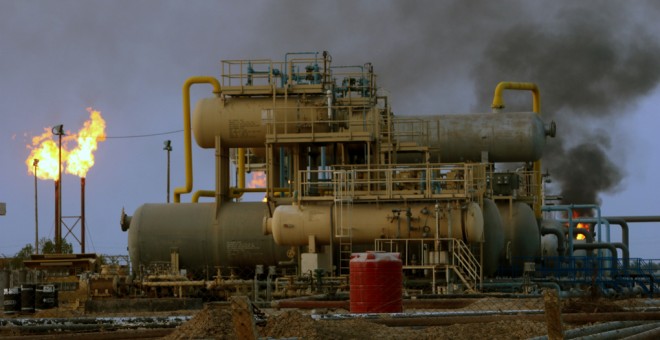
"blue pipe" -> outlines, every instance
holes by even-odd
[[[329,177],[326,172],[326,148],[327,147],[323,146],[321,148],[321,157],[320,174],[320,179],[325,180],[329,179]]]
[[[285,164],[285,158],[284,147],[280,147],[279,149],[280,157],[280,162],[279,166],[280,170],[279,172],[280,174],[279,183],[279,187],[288,187],[288,183],[286,183],[286,179],[288,176],[287,170],[288,168]]]
[[[598,241],[601,242],[601,213],[600,206],[593,204],[572,204],[568,205],[546,206],[542,206],[542,211],[566,211],[568,216],[569,230],[569,235],[573,235],[573,222],[576,221],[579,223],[583,222],[582,219],[573,219],[572,213],[574,209],[594,209],[597,211],[597,215],[595,223],[597,223],[598,233]],[[573,253],[573,244],[572,237],[569,241],[569,254],[572,255]],[[608,223],[608,235],[609,233],[609,221]],[[607,238],[609,241],[609,234]]]
[[[287,74],[288,68],[288,56],[291,55],[314,55],[315,61],[316,64],[318,61],[318,56],[319,52],[289,52],[285,54],[285,59],[284,66],[285,70],[283,72],[282,82],[282,86],[283,88],[286,84],[288,80],[289,75]]]

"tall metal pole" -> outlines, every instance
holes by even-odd
[[[59,184],[58,191],[58,219],[56,222],[56,251],[59,255],[62,253],[62,233],[61,228],[62,206],[62,201],[61,203],[62,195],[62,134],[59,134],[58,171],[58,180]]]
[[[56,182],[56,205],[55,228],[55,249],[56,253],[61,254],[62,252],[62,243],[61,220],[62,215],[61,211],[62,203],[61,205],[62,179],[62,136],[64,133],[63,129],[63,125],[57,125],[52,129],[53,133],[59,136],[58,176],[58,180]]]
[[[81,253],[85,254],[85,187],[86,181],[85,177],[81,177],[81,243]]]
[[[58,222],[60,219],[58,207],[59,205],[59,181],[57,178],[54,182],[55,196],[55,235],[54,240],[55,244],[57,244],[58,224]]]
[[[38,242],[39,238],[38,227],[38,203],[37,174],[39,159],[34,158],[33,162],[34,170],[34,177],[35,199],[35,245],[34,252],[35,254],[39,254],[39,246]]]
[[[170,152],[172,151],[171,140],[166,140],[164,143],[164,148],[167,152],[167,198],[166,202],[170,204]]]

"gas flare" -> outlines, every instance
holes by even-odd
[[[577,223],[575,227],[578,229],[586,229],[588,232],[590,229],[590,224],[588,223]],[[586,215],[581,215],[577,210],[573,210],[573,218],[587,217],[591,217]],[[579,234],[575,236],[577,240],[583,240],[586,238],[585,235]]]
[[[247,188],[265,188],[266,186],[266,176],[265,172],[258,171],[260,172],[253,172],[251,178],[250,182],[247,184]]]
[[[73,174],[80,177],[85,177],[87,172],[94,164],[94,152],[98,147],[98,142],[105,140],[105,122],[99,111],[88,108],[87,110],[90,114],[90,118],[76,134],[72,134],[67,131],[65,136],[62,137],[62,170],[67,173]],[[57,180],[58,176],[59,150],[58,140],[53,138],[54,136],[51,130],[46,128],[44,133],[38,136],[32,137],[32,144],[26,147],[31,150],[29,155],[25,161],[30,175],[34,175],[35,168],[33,164],[34,158],[39,160],[37,172],[37,177],[41,179],[49,180]],[[76,141],[76,146],[73,148],[69,148],[69,142]]]
[[[38,178],[48,180],[48,179],[55,180],[58,178],[58,160],[59,154],[58,143],[54,141],[52,132],[47,127],[43,135],[32,137],[32,145],[26,146],[32,151],[25,161],[30,175],[34,175],[33,159],[39,159],[37,175]],[[66,151],[63,146],[62,151],[62,159],[65,159],[66,155]]]
[[[68,153],[66,172],[81,177],[85,177],[87,172],[94,164],[94,152],[98,147],[98,142],[105,140],[105,122],[99,111],[88,108],[87,110],[90,114],[90,120],[86,121],[83,127],[78,133],[76,138],[77,146]]]

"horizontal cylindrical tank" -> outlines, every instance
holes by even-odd
[[[288,101],[282,97],[274,98],[270,97],[230,98],[215,97],[202,99],[198,101],[193,112],[192,121],[192,127],[197,144],[203,148],[215,148],[215,137],[220,136],[223,147],[264,147],[268,124],[279,133],[296,133],[312,131],[312,119],[315,123],[314,132],[323,132],[328,130],[328,122],[322,123],[323,120],[327,120],[327,110],[324,96],[311,100],[300,102],[295,98],[289,98]]]
[[[484,199],[483,207],[484,223],[484,237],[485,241],[483,247],[484,254],[483,257],[483,273],[487,276],[492,275],[497,269],[500,256],[504,247],[505,239],[503,222],[496,204],[491,199]]]
[[[482,152],[487,152],[488,162],[514,162],[535,161],[541,158],[547,135],[554,136],[554,127],[546,128],[538,114],[529,112],[522,113],[497,113],[446,115],[415,117],[407,117],[396,120],[394,128],[395,134],[409,135],[411,140],[430,147],[433,162],[482,162]],[[399,162],[412,163],[425,161],[421,159],[399,159]],[[410,120],[417,120],[424,124],[412,124]],[[418,131],[407,131],[413,129]]]
[[[134,269],[156,262],[170,261],[172,248],[178,250],[180,267],[189,271],[212,270],[217,266],[225,268],[231,267],[254,268],[257,264],[270,265],[277,265],[279,261],[288,261],[287,248],[276,245],[270,237],[263,235],[262,228],[263,219],[267,212],[266,206],[261,202],[222,203],[216,222],[216,203],[145,204],[138,208],[130,221],[128,232],[129,255]]]
[[[283,205],[276,208],[271,219],[266,220],[266,233],[272,233],[275,242],[282,245],[300,246],[309,244],[309,236],[314,236],[318,245],[329,245],[336,230],[344,228],[350,228],[352,243],[373,243],[376,238],[413,238],[432,237],[435,233],[435,225],[434,206],[429,204],[411,204],[406,207],[401,205],[380,203],[382,204],[354,204],[341,211],[331,205],[309,204],[304,206],[294,205]],[[477,203],[469,203],[463,208],[455,208],[451,210],[451,228],[448,217],[441,216],[439,223],[440,238],[450,237],[463,239],[467,242],[482,242],[484,238],[484,221],[481,209]]]

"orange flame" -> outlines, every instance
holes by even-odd
[[[105,141],[105,121],[101,116],[100,112],[88,108],[87,110],[90,114],[90,120],[86,121],[83,128],[77,133],[77,146],[68,153],[66,172],[81,177],[85,177],[87,172],[94,164],[94,156],[93,152],[97,150],[99,141]]]
[[[34,167],[33,163],[35,159],[39,159],[38,166],[37,177],[41,179],[46,179],[56,180],[58,177],[58,165],[59,153],[58,142],[53,140],[53,135],[50,129],[46,128],[44,134],[32,138],[32,146],[28,145],[27,147],[32,149],[30,154],[25,162],[27,166],[29,174],[34,175]],[[66,159],[66,151],[63,146],[62,151],[62,159]]]
[[[251,180],[250,181],[247,185],[248,188],[265,188],[266,186],[266,176],[265,172],[252,172]]]
[[[578,223],[576,226],[577,229],[586,229],[588,232],[590,229],[590,227],[588,223]],[[583,240],[586,238],[585,235],[581,234],[577,234],[576,237],[577,240]],[[573,218],[577,218],[582,217],[578,212],[574,210],[573,213]]]
[[[72,134],[67,131],[66,135],[62,137],[62,170],[68,173],[81,177],[85,177],[87,172],[94,164],[94,157],[93,152],[98,149],[97,142],[105,140],[105,123],[99,111],[88,108],[87,110],[90,114],[90,120],[86,121],[82,129],[76,134]],[[31,150],[30,154],[25,161],[30,175],[34,175],[35,168],[33,163],[35,159],[39,160],[37,167],[37,177],[41,179],[46,179],[57,180],[58,176],[59,150],[59,141],[53,140],[54,134],[46,127],[44,134],[32,138],[32,144],[26,147]],[[71,149],[68,148],[68,143],[75,140],[77,144],[75,148]]]

